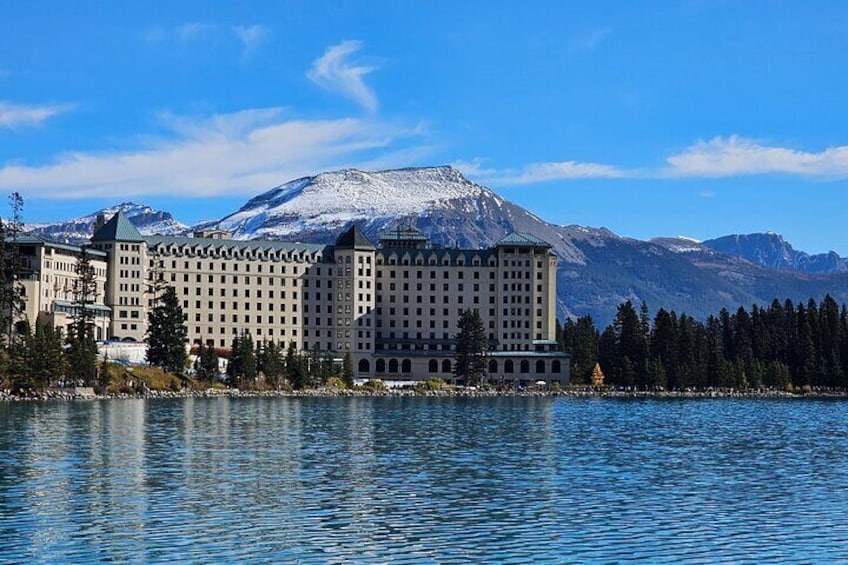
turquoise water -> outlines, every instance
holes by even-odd
[[[0,404],[0,563],[116,562],[121,563],[392,563],[745,562],[752,563],[848,561],[848,403],[835,401],[720,400],[634,401],[532,398],[464,399],[390,398],[244,399],[223,398]]]

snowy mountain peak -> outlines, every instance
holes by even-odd
[[[489,190],[467,179],[457,170],[449,166],[410,168],[372,172],[353,169],[324,172],[314,176],[297,179],[274,188],[250,200],[237,212],[223,219],[217,227],[234,232],[237,237],[250,238],[265,236],[278,237],[308,229],[338,228],[352,221],[371,221],[377,218],[401,217],[437,209],[451,208],[476,201],[482,196],[490,197],[499,205],[504,201]]]
[[[813,273],[835,273],[848,271],[848,260],[842,258],[834,252],[811,255],[805,252],[797,250],[779,234],[772,232],[739,234],[730,235],[711,240],[705,241],[704,245],[716,251],[740,257],[756,264],[779,270]]]
[[[172,235],[184,233],[188,230],[187,226],[175,220],[170,213],[156,210],[144,204],[129,202],[123,202],[114,206],[105,208],[84,216],[63,222],[46,224],[28,224],[24,226],[25,231],[51,241],[79,243],[88,240],[93,233],[93,228],[98,216],[102,215],[107,221],[115,214],[120,211],[124,213],[143,235],[159,234],[164,235]]]

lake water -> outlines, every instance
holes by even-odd
[[[848,560],[848,402],[803,400],[615,400],[531,398],[462,399],[385,398],[239,399],[222,398],[0,404],[0,563],[122,562],[215,563],[387,563],[748,562],[828,562]]]

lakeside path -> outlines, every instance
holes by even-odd
[[[91,390],[67,389],[52,389],[30,396],[13,395],[8,391],[0,391],[0,401],[14,402],[25,401],[131,399],[152,399],[219,398],[323,398],[368,397],[486,398],[507,397],[553,397],[576,398],[639,399],[710,399],[714,398],[753,399],[819,399],[823,398],[848,399],[848,391],[833,389],[817,389],[797,394],[775,389],[737,390],[733,389],[678,391],[644,391],[620,389],[594,389],[586,387],[557,390],[489,390],[458,388],[424,391],[408,388],[390,388],[385,390],[339,389],[313,389],[297,391],[259,391],[211,388],[202,390],[166,391],[152,390],[136,394],[120,394],[96,395]]]

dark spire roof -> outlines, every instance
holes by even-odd
[[[122,211],[118,211],[114,216],[99,229],[98,229],[90,241],[121,241],[141,243],[145,241],[140,233]]]
[[[339,236],[334,247],[342,249],[375,250],[374,246],[355,223],[350,228]]]

